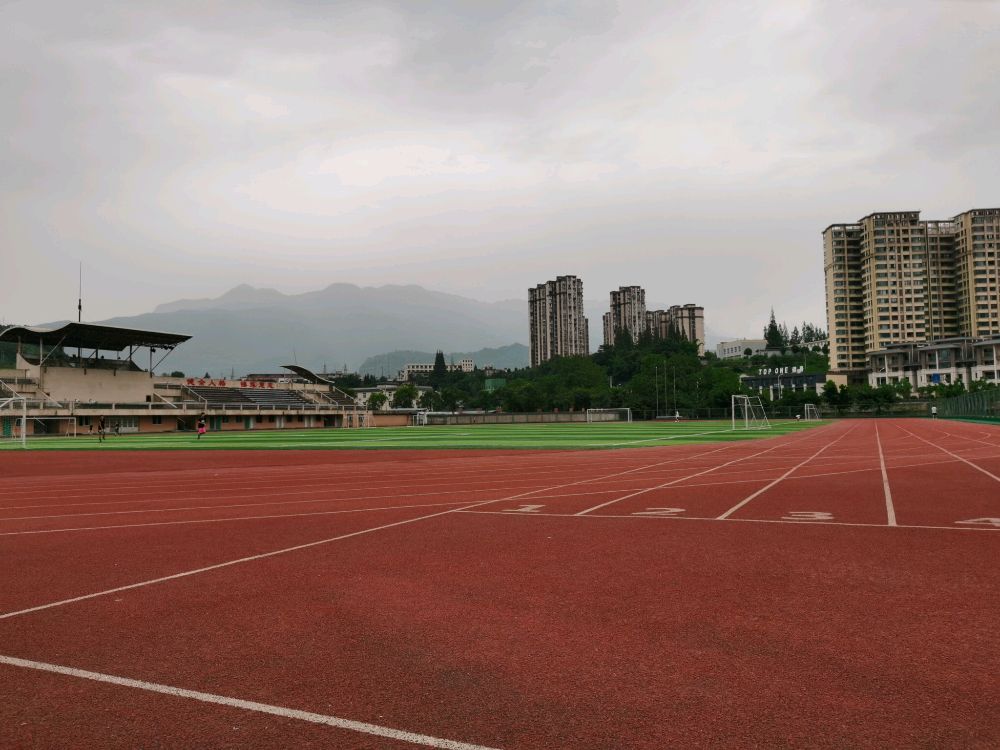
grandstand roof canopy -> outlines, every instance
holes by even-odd
[[[304,367],[296,365],[282,365],[284,368],[289,370],[310,382],[316,384],[327,385],[336,387],[334,382],[323,377]]]
[[[148,347],[158,349],[172,349],[192,337],[187,335],[72,322],[55,329],[49,329],[13,326],[0,331],[0,342],[10,342],[20,340],[26,343],[40,343],[48,347],[56,346],[113,351],[120,351],[129,347]]]

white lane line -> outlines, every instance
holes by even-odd
[[[668,488],[679,483],[711,472],[741,461],[756,457],[787,445],[783,443],[750,455],[736,458],[722,464],[713,466],[696,473],[690,474],[665,483],[643,489],[608,501],[579,512],[574,515],[582,516],[630,498],[656,490]]]
[[[276,500],[267,502],[151,508],[44,515],[0,517],[0,523],[12,521],[45,520],[64,518],[72,518],[164,513],[203,510],[223,510],[237,508],[270,507],[341,502],[345,503],[374,500],[432,497],[451,494],[474,494],[500,491],[511,487],[487,487],[479,489],[464,489],[415,493],[318,498],[286,501]],[[285,497],[285,492],[278,495],[251,495],[247,497]],[[456,501],[456,504],[463,504],[469,501]]]
[[[880,463],[881,473],[883,481],[888,526],[897,526],[896,518],[886,466],[883,450],[878,427],[878,423],[876,420],[875,427],[876,439]]]
[[[475,508],[494,503],[520,499],[538,492],[550,491],[627,474],[667,463],[677,459],[672,459],[603,476],[574,481],[528,491],[497,499],[467,504],[462,508],[455,508],[329,538],[224,562],[196,569],[126,585],[11,612],[0,614],[1,620],[112,594],[178,579],[296,551],[315,547],[383,530],[451,514],[458,510]]]
[[[1000,477],[981,467],[965,458],[929,441],[902,427],[899,427],[906,433],[932,446],[975,469],[988,476],[994,480],[1000,483]]]
[[[644,439],[621,442],[609,443],[591,443],[587,446],[594,447],[610,447],[635,444],[647,442],[673,440],[691,437],[728,432],[734,432],[730,429],[725,430],[715,430],[703,432],[680,434],[673,435],[668,437],[660,436]]]
[[[466,505],[467,501],[454,501],[452,502],[413,505],[389,506],[329,511],[320,511],[290,514],[259,515],[247,517],[234,517],[125,524],[119,524],[99,526],[26,530],[10,532],[0,532],[0,537],[27,535],[52,534],[70,532],[151,527],[260,520],[294,518],[330,515],[359,513],[379,511]]]
[[[795,466],[790,469],[781,476],[774,480],[764,487],[753,493],[719,516],[717,520],[724,520],[730,517],[734,513],[782,481],[793,473],[799,468],[831,447],[853,431],[856,428],[852,427],[839,437],[821,448],[821,449]]]
[[[549,513],[539,512],[530,514],[470,509],[456,511],[456,513],[467,515],[485,515],[509,517],[531,517],[571,519],[576,518],[618,519],[643,519],[697,521],[720,523],[757,523],[778,524],[794,526],[805,526],[810,525],[860,527],[882,529],[889,528],[887,524],[879,523],[830,521],[769,519],[757,518],[734,518],[720,519],[716,517],[687,516],[676,514],[660,516],[656,515],[634,514],[629,515],[617,514],[608,514],[581,516],[570,513]],[[973,530],[998,533],[1000,528],[986,525],[966,527],[898,524],[891,528],[907,529],[929,529],[954,531]]]
[[[62,675],[146,691],[249,711],[303,721],[444,750],[497,750],[484,746],[440,738],[354,720],[193,690],[53,664],[0,655],[0,664]]]

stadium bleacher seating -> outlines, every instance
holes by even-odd
[[[294,391],[281,389],[267,390],[254,390],[248,389],[242,391],[242,395],[250,401],[256,404],[270,406],[276,406],[292,408],[300,408],[304,406],[311,406],[313,403]]]
[[[204,400],[208,408],[225,408],[231,406],[237,407],[254,405],[258,406],[295,409],[313,405],[313,403],[294,391],[283,389],[272,389],[264,390],[221,387],[187,386],[187,390]]]

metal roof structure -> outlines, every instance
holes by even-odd
[[[336,388],[336,386],[334,382],[323,377],[304,367],[297,365],[282,365],[282,367],[298,375],[311,383],[330,386]]]
[[[85,323],[70,322],[58,328],[52,329],[12,326],[0,331],[0,342],[14,342],[19,341],[32,344],[38,343],[46,347],[59,347],[78,348],[118,352],[127,348],[144,347],[169,350],[190,339],[190,335],[132,329]]]

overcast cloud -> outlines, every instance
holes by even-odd
[[[242,282],[295,293],[342,281],[361,284],[412,283],[486,300],[525,298],[527,287],[566,272],[582,276],[587,298],[603,298],[618,285],[641,283],[652,304],[702,303],[709,328],[728,335],[758,335],[771,305],[788,322],[824,320],[820,230],[875,210],[922,209],[929,218],[945,218],[967,208],[1000,205],[1000,3],[987,1],[645,2],[586,0],[519,2],[349,2],[240,0],[236,2],[33,2],[0,4],[0,95],[5,135],[0,150],[0,272],[5,278],[0,320],[32,323],[75,316],[77,263],[84,262],[85,320],[136,313],[180,297],[214,296]]]

